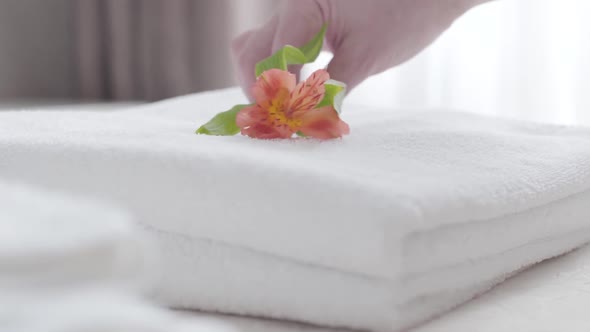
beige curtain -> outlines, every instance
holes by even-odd
[[[55,98],[68,99],[76,96],[75,68],[73,64],[71,44],[73,30],[70,12],[71,0],[0,0],[0,104],[8,99],[45,98]]]
[[[81,97],[93,99],[144,100],[156,100],[199,91],[226,87],[234,84],[234,80],[230,57],[230,42],[233,36],[241,31],[259,23],[272,11],[276,1],[261,0],[80,0],[74,2],[76,19],[78,71]]]

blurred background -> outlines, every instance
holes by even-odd
[[[229,43],[234,36],[266,21],[281,1],[274,0],[0,0],[0,109],[93,101],[144,102],[235,85],[229,52]],[[589,0],[498,0],[471,11],[457,22],[441,39],[420,55],[406,64],[370,79],[350,95],[349,102],[398,109],[434,107],[458,109],[530,120],[566,124],[590,124],[590,22],[587,18],[590,8]],[[320,64],[328,61],[330,56],[324,53]]]

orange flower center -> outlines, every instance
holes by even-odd
[[[299,119],[291,117],[291,111],[288,107],[288,98],[282,98],[280,93],[278,97],[273,99],[267,109],[269,115],[269,119],[268,119],[272,126],[286,126],[293,131],[297,131],[301,126],[303,122]]]

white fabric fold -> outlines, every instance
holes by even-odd
[[[137,294],[139,290],[145,291],[147,281],[153,280],[144,276],[149,272],[148,257],[152,252],[142,239],[127,214],[109,205],[49,190],[44,190],[25,185],[0,180],[0,331],[21,332],[80,332],[103,331],[119,332],[146,331],[160,332],[182,331],[184,322],[174,315],[153,305]]]
[[[302,263],[275,256],[211,241],[194,239],[181,234],[174,234],[145,228],[146,236],[156,243],[162,259],[161,272],[152,295],[161,303],[178,309],[196,309],[292,320],[332,327],[344,327],[362,330],[395,331],[413,326],[447,311],[483,293],[518,272],[534,264],[570,251],[588,241],[590,230],[560,235],[527,244],[491,256],[401,277],[395,280],[390,280],[359,275]],[[585,213],[579,217],[588,220],[590,213]],[[535,214],[528,214],[521,218],[534,218]],[[415,242],[409,241],[408,251]]]
[[[142,274],[146,247],[135,235],[129,215],[108,205],[91,200],[83,199],[51,190],[45,190],[0,180],[0,289],[58,287],[80,283],[89,283],[96,282],[118,284],[137,282],[137,277]]]
[[[27,293],[3,293],[0,299],[0,330],[14,332],[96,332],[100,331],[119,332],[166,332],[211,331],[204,325],[193,324],[191,326],[178,316],[155,306],[133,294],[107,288],[80,288],[72,287],[65,290],[38,290]]]
[[[397,329],[435,315],[475,295],[522,268],[570,250],[588,241],[590,207],[590,130],[522,123],[453,112],[397,112],[349,107],[343,117],[352,127],[352,134],[344,139],[326,142],[312,140],[258,141],[242,137],[211,137],[194,135],[194,130],[218,112],[243,101],[236,89],[189,96],[117,113],[33,112],[0,113],[0,174],[113,201],[129,209],[146,228],[212,244],[214,248],[233,248],[258,258],[270,256],[286,265],[283,270],[276,270],[271,263],[253,262],[275,284],[272,301],[258,301],[254,292],[265,292],[266,283],[254,278],[247,293],[241,284],[227,292],[228,266],[243,265],[238,259],[200,261],[200,254],[165,270],[170,275],[183,274],[195,282],[174,283],[163,277],[159,292],[168,304],[301,320],[317,324],[373,329]],[[290,277],[323,286],[296,294],[278,275],[294,266],[305,266]],[[346,294],[351,298],[365,299],[365,310],[338,298],[338,294]],[[436,295],[456,290],[460,293],[456,298]],[[199,274],[212,274],[204,283],[199,283]],[[415,310],[408,304],[425,299]],[[169,258],[172,263],[179,253],[174,251]],[[317,272],[306,277],[307,268]],[[302,302],[292,301],[299,294]]]

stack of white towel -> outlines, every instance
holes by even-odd
[[[396,330],[420,323],[478,295],[518,271],[543,260],[569,251],[590,241],[590,130],[517,123],[452,112],[401,113],[350,107],[344,117],[354,131],[349,137],[327,143],[304,139],[288,141],[257,141],[242,137],[210,137],[194,135],[194,129],[218,112],[241,101],[237,91],[231,90],[186,97],[118,113],[29,112],[0,114],[0,174],[52,187],[116,201],[134,214],[164,259],[154,296],[166,305],[303,321],[322,325],[377,330]]]

